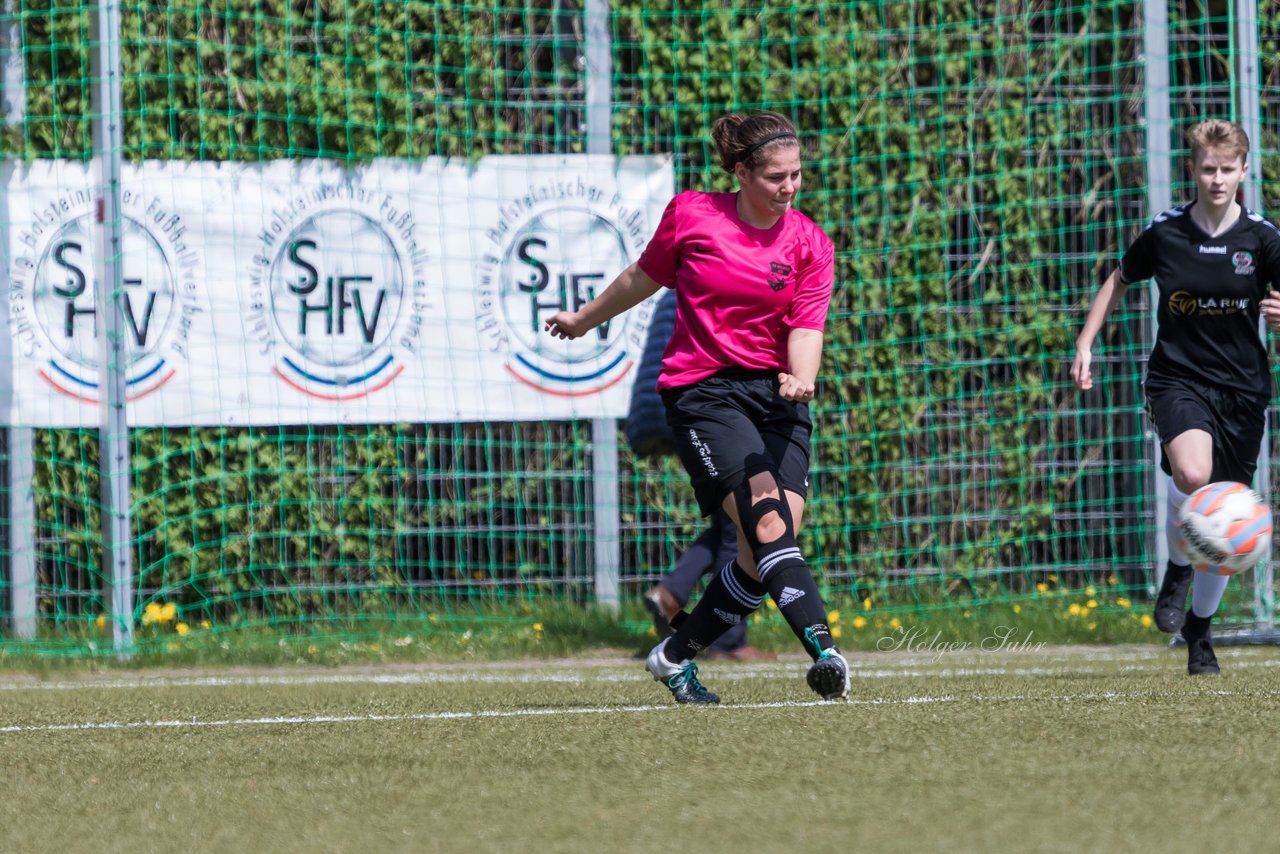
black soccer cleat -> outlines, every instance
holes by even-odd
[[[826,700],[844,699],[848,696],[850,685],[849,671],[847,662],[835,648],[830,648],[821,652],[818,658],[807,672],[806,681],[810,688]]]
[[[1205,675],[1220,674],[1220,668],[1210,639],[1209,618],[1195,618],[1189,615],[1182,629],[1182,635],[1188,645],[1188,663],[1187,667],[1189,675]]]
[[[1182,566],[1169,562],[1154,607],[1154,621],[1160,630],[1167,633],[1173,633],[1182,628],[1185,620],[1186,599],[1193,573],[1192,567],[1188,565]]]
[[[1207,636],[1188,643],[1188,674],[1193,675],[1211,675],[1220,673],[1220,669],[1210,640]]]

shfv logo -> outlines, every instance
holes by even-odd
[[[100,276],[91,199],[87,192],[74,194],[79,203],[53,202],[36,213],[34,226],[19,233],[19,243],[31,252],[15,257],[12,272],[15,332],[22,353],[44,362],[37,375],[62,395],[89,403],[98,402],[99,340],[102,324],[98,315],[97,282]],[[187,228],[180,215],[171,212],[158,200],[125,190],[120,228],[123,289],[123,312],[128,398],[135,401],[156,391],[176,375],[175,364],[185,359],[192,316],[202,313],[193,283],[200,267],[198,256],[187,241]]]
[[[86,215],[68,222],[55,239],[48,244],[37,265],[35,278],[36,316],[58,358],[66,362],[95,371],[99,363],[97,340],[98,323],[95,284],[97,264],[90,217]],[[175,283],[172,268],[155,238],[137,221],[126,217],[122,223],[122,257],[124,261],[124,299],[122,304],[125,322],[126,344],[130,365],[154,355],[175,313]]]
[[[556,194],[534,187],[529,194],[502,207],[500,221],[487,233],[492,244],[480,267],[477,303],[481,338],[491,350],[506,354],[506,370],[520,382],[549,394],[575,397],[596,394],[624,379],[634,363],[633,354],[641,348],[649,313],[646,305],[603,323],[577,340],[560,340],[545,333],[545,321],[559,311],[577,311],[599,294],[638,256],[645,236],[641,211],[628,209],[617,194],[608,194],[584,182],[562,182]]]
[[[265,267],[254,284],[264,292],[278,351],[277,376],[290,387],[309,396],[329,400],[352,400],[386,388],[406,367],[397,357],[397,349],[414,350],[420,317],[425,280],[421,270],[426,259],[414,236],[414,222],[405,205],[385,196],[379,206],[360,188],[320,188],[293,200],[289,208],[275,210],[271,227],[262,233],[264,248],[258,263]]]

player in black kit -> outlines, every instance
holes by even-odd
[[[1246,173],[1249,139],[1238,125],[1214,118],[1193,126],[1187,134],[1197,195],[1194,202],[1160,213],[1136,239],[1097,293],[1077,342],[1071,377],[1080,390],[1092,388],[1091,347],[1098,332],[1131,283],[1154,277],[1158,290],[1158,331],[1143,384],[1147,411],[1162,443],[1162,471],[1170,476],[1165,527],[1170,557],[1155,606],[1154,620],[1165,633],[1181,630],[1189,649],[1188,670],[1191,675],[1220,672],[1210,640],[1209,624],[1221,601],[1229,578],[1208,572],[1193,572],[1177,522],[1179,509],[1193,491],[1208,483],[1225,480],[1252,483],[1272,390],[1267,351],[1257,332],[1260,314],[1271,328],[1280,330],[1280,232],[1262,217],[1237,203],[1237,189]],[[1191,609],[1183,611],[1194,574]]]

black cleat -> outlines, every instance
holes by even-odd
[[[1188,565],[1182,566],[1169,562],[1154,607],[1154,621],[1160,630],[1167,633],[1174,633],[1184,625],[1187,595],[1193,572],[1192,567]]]
[[[844,699],[848,696],[850,688],[850,680],[847,662],[835,647],[823,651],[807,673],[806,678],[808,686],[826,700]]]
[[[1203,675],[1220,674],[1220,669],[1210,640],[1207,636],[1188,643],[1188,673],[1192,675]]]
[[[808,626],[804,631],[803,639],[807,647],[813,650],[814,663],[806,673],[806,681],[811,689],[827,700],[845,699],[848,695],[850,686],[848,663],[834,646],[823,649],[819,640],[819,633],[829,636],[825,625]]]
[[[1181,630],[1188,647],[1188,673],[1192,675],[1209,675],[1221,673],[1210,639],[1209,619],[1189,617]]]

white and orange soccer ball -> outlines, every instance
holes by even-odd
[[[1179,511],[1179,523],[1192,564],[1198,570],[1221,575],[1235,575],[1252,569],[1260,560],[1269,555],[1272,539],[1272,517],[1270,509],[1249,486],[1241,483],[1224,481],[1205,485],[1191,494]]]

